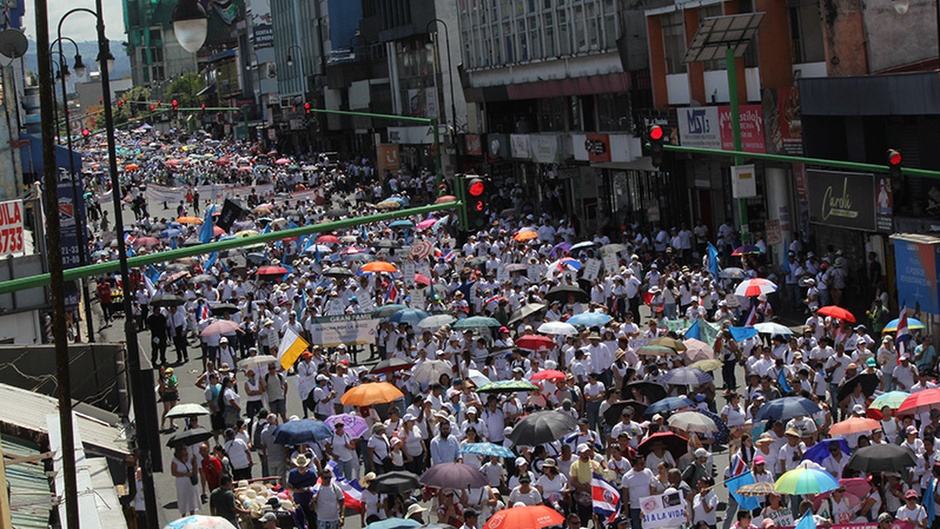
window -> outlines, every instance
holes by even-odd
[[[630,97],[629,93],[609,93],[596,95],[596,100],[598,120],[598,131],[628,131],[633,130],[631,115],[632,114]]]
[[[566,104],[565,98],[560,97],[554,98],[546,98],[538,100],[538,130],[544,132],[562,132],[566,130],[566,122],[565,118]]]
[[[825,61],[825,53],[821,19],[817,2],[810,0],[788,0],[790,13],[791,47],[792,62],[795,64]]]
[[[664,44],[664,49],[667,74],[685,73],[687,69],[683,61],[686,50],[686,44],[683,17],[683,13],[680,10],[672,13],[666,14],[660,17],[662,28]]]
[[[571,55],[571,39],[569,21],[567,11],[563,9],[558,11],[558,21],[557,25],[558,31],[558,52],[562,55]]]
[[[704,19],[723,15],[722,9],[720,4],[702,7],[698,10],[699,24]],[[704,61],[702,62],[703,68],[706,71],[724,70],[726,67],[724,59],[716,59],[718,60]]]

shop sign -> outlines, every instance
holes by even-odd
[[[529,135],[529,143],[532,160],[538,163],[553,164],[561,163],[562,157],[562,148],[559,135],[553,134],[543,134],[541,135]]]
[[[719,107],[699,107],[681,108],[677,110],[678,124],[681,145],[693,147],[716,149],[722,149],[722,144],[719,126]]]
[[[743,152],[765,153],[765,144],[762,111],[760,105],[740,105],[739,110],[740,128]],[[722,150],[734,150],[731,110],[729,106],[720,106],[719,111],[719,122],[722,146]]]
[[[930,236],[916,236],[908,238],[900,235],[894,238],[894,249],[896,269],[897,298],[899,305],[905,306],[912,310],[935,314],[940,313],[940,296],[938,296],[938,278],[940,274],[938,267],[940,263],[940,239]]]
[[[870,174],[841,172],[812,169],[807,169],[808,194],[810,209],[810,222],[832,226],[869,231],[876,231],[875,208],[874,176]]]
[[[680,142],[682,146],[727,150],[734,150],[732,119],[730,106],[695,107],[679,108],[677,113]],[[760,105],[741,105],[738,112],[740,121],[742,144],[742,151],[764,153],[765,149],[763,114]]]
[[[379,176],[383,177],[387,171],[392,172],[398,172],[400,165],[400,159],[399,146],[395,144],[376,145],[376,151],[377,167]]]
[[[766,149],[768,153],[800,156],[804,154],[802,139],[802,127],[799,92],[798,87],[791,87],[769,88],[762,89],[762,108],[764,119]]]
[[[466,154],[469,155],[481,156],[483,154],[482,147],[481,136],[478,134],[465,134],[464,137]]]
[[[576,160],[587,161],[594,163],[601,163],[611,161],[610,142],[607,134],[573,134],[572,136],[574,151],[574,156]]]
[[[529,140],[529,136],[525,134],[510,134],[511,152],[512,158],[529,160],[531,158]]]
[[[510,154],[509,141],[509,135],[505,134],[488,134],[486,137],[486,151],[488,162],[500,161],[509,158]]]
[[[893,232],[893,198],[890,179],[887,175],[878,175],[876,178],[877,185],[875,199],[875,209],[878,231]]]

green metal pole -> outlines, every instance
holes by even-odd
[[[353,218],[261,234],[249,237],[232,239],[204,244],[197,246],[132,257],[127,259],[127,268],[135,268],[182,258],[205,254],[318,233],[353,227],[365,224],[405,217],[416,216],[431,212],[464,207],[461,201],[434,204],[392,212]],[[119,269],[120,264],[117,260],[64,270],[64,281],[113,272]],[[47,285],[50,279],[49,274],[40,274],[0,283],[0,294],[4,294]]]
[[[468,232],[468,226],[466,206],[465,188],[464,183],[465,175],[459,174],[454,174],[454,192],[458,200],[462,205],[458,210],[458,215],[461,231]]]
[[[742,144],[736,73],[734,50],[730,45],[726,50],[725,58],[728,80],[730,108],[732,123],[732,133],[734,150],[737,152],[743,151]],[[748,224],[748,217],[745,199],[738,199],[737,202],[739,218],[742,233],[747,237],[749,231]],[[734,161],[734,165],[743,165],[743,157],[739,156],[735,156]]]

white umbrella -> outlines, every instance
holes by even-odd
[[[540,333],[552,335],[575,335],[579,333],[573,325],[563,322],[556,322],[546,322],[540,325],[537,330]]]
[[[206,336],[222,334],[230,334],[236,332],[240,327],[238,323],[228,320],[219,320],[208,325],[200,334],[200,336]]]
[[[780,324],[769,322],[764,322],[753,325],[753,327],[760,333],[789,336],[793,334],[793,331],[789,328]]]
[[[420,384],[431,384],[438,383],[441,375],[446,374],[453,376],[453,367],[447,362],[439,360],[428,360],[415,367],[413,371],[412,377],[414,381]]]
[[[667,422],[669,426],[681,429],[690,432],[701,433],[706,434],[718,431],[718,426],[712,419],[702,413],[694,412],[681,412],[670,416]]]
[[[438,329],[444,326],[453,323],[457,319],[449,314],[437,314],[426,317],[417,323],[417,327],[424,329]]]
[[[211,414],[209,410],[200,404],[188,403],[181,404],[178,404],[171,409],[167,414],[167,418],[188,418],[202,415],[207,416]]]
[[[257,355],[250,357],[238,361],[238,367],[244,370],[248,368],[262,366],[266,366],[272,363],[277,364],[279,359],[271,355]]]
[[[763,278],[753,278],[742,281],[735,289],[735,295],[743,297],[755,297],[761,295],[765,295],[776,291],[778,287],[775,283]]]
[[[491,383],[491,380],[481,372],[475,369],[468,369],[468,377],[478,388],[482,387],[487,384]]]

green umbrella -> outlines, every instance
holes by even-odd
[[[379,307],[372,312],[372,316],[375,318],[386,318],[399,311],[408,307],[404,305],[398,304],[390,304]]]
[[[497,320],[493,318],[480,316],[475,316],[459,320],[451,326],[455,329],[467,329],[487,327],[499,327],[503,325]]]
[[[479,393],[509,393],[521,391],[529,391],[538,389],[538,386],[526,380],[506,380],[489,383],[476,390]]]

